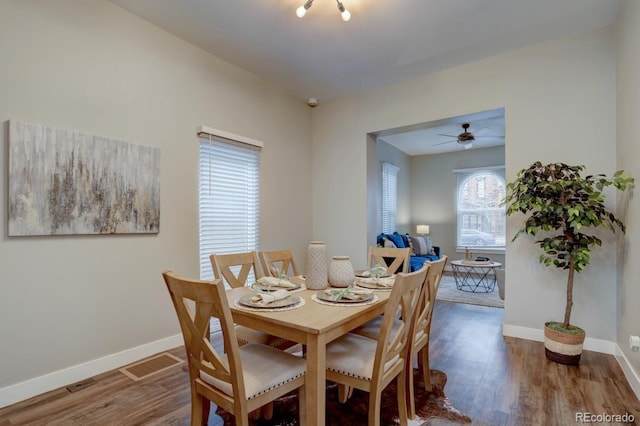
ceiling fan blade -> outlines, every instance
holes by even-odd
[[[488,132],[491,131],[491,128],[487,127],[482,127],[482,128],[470,130],[472,134],[474,134],[476,137],[483,134]]]
[[[482,136],[474,138],[479,141],[491,142],[495,141],[496,142],[504,142],[505,139],[504,136]]]
[[[451,140],[449,141],[442,142],[435,144],[431,145],[433,146],[435,146],[451,143],[458,141],[456,140]]]
[[[438,134],[436,135],[450,137],[452,138],[456,138],[457,140],[458,135],[441,134],[440,134]]]

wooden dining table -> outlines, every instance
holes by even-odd
[[[305,403],[300,414],[301,422],[309,426],[325,425],[326,381],[326,345],[330,342],[383,313],[390,291],[375,291],[378,300],[371,304],[358,306],[339,305],[331,306],[313,301],[311,297],[318,290],[305,290],[293,293],[305,298],[305,304],[297,308],[272,312],[249,310],[234,306],[235,300],[252,291],[248,286],[228,290],[227,295],[234,322],[240,325],[261,331],[306,345],[306,356],[307,368],[305,386]]]

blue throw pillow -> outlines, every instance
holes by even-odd
[[[397,248],[406,248],[406,246],[400,234],[394,233],[395,234],[390,234],[388,235],[389,239],[391,239]]]

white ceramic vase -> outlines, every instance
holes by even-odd
[[[328,276],[329,284],[334,287],[347,287],[354,282],[355,276],[353,267],[348,256],[333,256],[332,260],[329,267]]]
[[[307,288],[313,290],[319,290],[327,288],[328,284],[328,276],[327,255],[326,244],[322,241],[311,241],[308,247],[307,253],[306,272],[306,278],[305,283]]]

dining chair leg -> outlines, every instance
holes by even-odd
[[[397,394],[399,415],[400,425],[407,425],[408,423],[407,405],[406,382],[406,376],[405,372],[401,372],[396,378],[397,382]]]
[[[273,412],[274,406],[273,402],[270,402],[262,407],[261,410],[261,415],[264,419],[269,420],[271,420],[273,416]]]
[[[306,409],[305,390],[305,386],[303,385],[298,389],[299,411],[299,425],[301,426],[305,426],[306,424]]]
[[[380,426],[380,417],[381,395],[382,389],[376,390],[370,390],[369,395],[369,402],[368,425],[371,426]],[[406,426],[406,420],[404,424]],[[400,424],[403,425],[403,423]]]
[[[427,345],[421,349],[418,355],[421,363],[421,369],[426,392],[427,391],[432,391],[432,386],[430,376],[429,351],[429,347],[427,343]]]
[[[248,416],[251,420],[259,420],[261,417],[262,412],[262,408],[258,408],[250,412]]]
[[[341,403],[346,403],[346,402],[352,395],[353,391],[353,387],[348,386],[343,384],[338,384],[338,401]]]
[[[408,358],[405,368],[404,374],[405,380],[405,391],[406,399],[405,403],[407,410],[407,415],[409,419],[414,419],[416,414],[415,415],[414,384],[414,374],[413,360],[418,357],[412,352]]]
[[[208,420],[208,416],[205,418],[204,414],[205,398],[198,394],[194,392],[191,393],[192,398],[191,411],[191,426],[200,426],[205,425],[207,420]],[[207,399],[206,403],[210,402]]]

